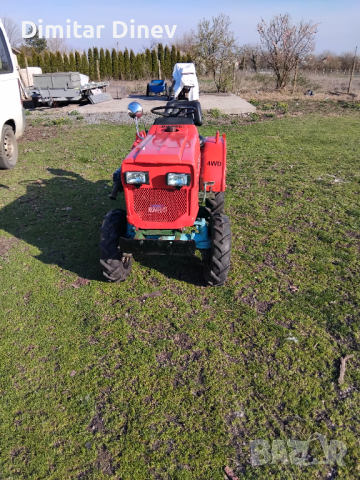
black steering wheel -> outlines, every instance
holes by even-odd
[[[186,114],[188,113],[192,114],[196,112],[197,110],[195,107],[191,106],[181,106],[175,105],[177,106],[163,106],[155,107],[151,109],[151,112],[157,115],[165,117],[177,117],[181,114],[180,113],[186,110]]]

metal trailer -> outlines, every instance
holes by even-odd
[[[68,72],[66,73],[60,73],[38,74],[33,75],[34,81],[34,86],[26,88],[26,92],[32,99],[34,109],[40,102],[51,107],[56,106],[58,102],[80,101],[88,99],[93,103],[98,103],[101,101],[112,100],[110,93],[102,93],[105,88],[109,86],[109,82],[89,82],[89,77],[83,75],[78,72]]]
[[[153,80],[147,85],[147,89],[146,96],[150,96],[151,92],[155,94],[155,96],[159,95],[160,93],[164,93],[165,96],[168,96],[168,89],[165,80],[156,79],[158,80]]]

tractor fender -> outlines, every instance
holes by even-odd
[[[206,191],[220,192],[225,191],[226,185],[226,158],[227,154],[226,145],[226,137],[224,133],[221,138],[218,131],[215,137],[206,137],[202,151],[200,182],[199,188],[203,191],[204,189],[204,182],[215,182],[214,185],[206,185]]]

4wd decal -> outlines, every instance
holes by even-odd
[[[208,160],[207,165],[212,166],[221,166],[222,164],[222,162],[220,161],[209,161]]]

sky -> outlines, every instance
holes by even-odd
[[[239,44],[256,43],[260,40],[255,26],[263,18],[268,21],[275,14],[288,13],[292,16],[294,22],[311,20],[320,24],[316,40],[316,52],[320,53],[327,49],[336,53],[354,50],[358,44],[360,48],[360,0],[273,0],[221,0],[183,0],[179,3],[168,0],[137,0],[132,2],[117,0],[62,0],[58,3],[47,0],[38,0],[34,3],[23,0],[18,0],[14,2],[1,1],[0,8],[0,17],[9,16],[21,26],[21,21],[31,21],[38,25],[41,18],[43,25],[61,25],[66,32],[67,19],[71,20],[70,26],[75,20],[80,25],[92,25],[96,32],[96,25],[106,25],[101,31],[101,38],[74,38],[72,31],[71,38],[66,40],[70,48],[85,49],[94,46],[109,48],[115,47],[119,41],[119,48],[131,48],[136,52],[150,45],[152,37],[148,39],[131,38],[130,33],[131,20],[134,20],[136,38],[138,25],[148,25],[150,33],[153,26],[160,25],[164,31],[162,38],[155,41],[172,44],[165,32],[164,25],[168,25],[170,30],[176,25],[174,38],[179,37],[184,33],[196,28],[198,21],[203,18],[209,19],[221,13],[229,15],[232,21],[231,28],[234,32]],[[122,38],[113,38],[113,21],[123,21],[129,29],[127,35]],[[123,31],[122,27],[118,27],[119,34]],[[83,33],[83,28],[79,28],[79,34]]]

